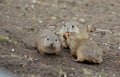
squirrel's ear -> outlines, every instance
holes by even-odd
[[[93,32],[96,31],[96,27],[91,25],[88,25],[87,28],[88,33],[89,32]]]

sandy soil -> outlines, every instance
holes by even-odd
[[[3,68],[3,67],[7,70],[22,77],[87,77],[87,75],[89,75],[89,71],[90,73],[91,77],[98,77],[98,75],[105,75],[102,77],[119,77],[120,75],[120,65],[117,60],[120,60],[120,1],[118,0],[0,0],[0,35],[7,37],[8,37],[13,41],[7,41],[1,40],[0,43],[0,67]],[[104,50],[103,63],[99,65],[93,64],[81,63],[77,63],[72,61],[71,56],[68,49],[62,49],[61,53],[58,55],[42,55],[38,53],[36,49],[30,47],[29,44],[29,39],[25,41],[23,40],[26,38],[31,35],[33,36],[30,39],[34,37],[33,33],[38,31],[39,29],[48,28],[51,26],[55,26],[57,32],[59,29],[65,21],[69,21],[70,20],[74,20],[82,23],[86,25],[93,25],[96,27],[96,31],[90,34],[90,37],[99,44],[100,47]]]

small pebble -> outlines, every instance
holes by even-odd
[[[44,22],[43,21],[42,22],[39,18],[38,22],[40,23]]]
[[[113,77],[117,76],[114,74],[113,74]]]
[[[93,40],[93,38],[90,38],[90,40]]]
[[[14,50],[16,49],[12,49],[12,52],[16,51]]]
[[[115,12],[110,12],[114,15],[117,13]]]
[[[31,5],[32,8],[34,8],[34,5]]]
[[[25,7],[29,7],[28,3],[27,5],[26,3]]]
[[[107,43],[103,43],[103,45],[109,45]]]
[[[74,20],[77,20],[77,18],[75,17],[71,18]]]
[[[85,19],[79,19],[83,24],[85,21]]]
[[[49,17],[53,20],[58,19],[54,16]]]
[[[29,60],[32,61],[33,61],[33,58],[29,57]]]
[[[117,16],[120,17],[120,14]]]
[[[50,26],[50,29],[55,29],[55,26]]]
[[[8,19],[11,17],[7,16]]]
[[[117,48],[120,50],[120,47]]]
[[[35,15],[34,17],[33,15],[32,19],[36,19]]]
[[[24,55],[25,58],[28,56]]]
[[[33,60],[37,61],[40,59],[36,58]]]
[[[32,0],[33,3],[36,3],[38,1],[36,0]]]

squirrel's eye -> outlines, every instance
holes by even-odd
[[[63,26],[66,27],[66,25]]]
[[[49,41],[49,38],[47,38],[47,41]]]
[[[56,38],[55,41],[58,41]]]
[[[74,25],[72,25],[72,28],[74,28]]]

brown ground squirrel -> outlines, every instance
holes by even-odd
[[[62,45],[63,47],[68,48],[69,47],[67,43],[67,39],[66,34],[70,34],[69,33],[71,30],[74,31],[78,32],[77,31],[79,32],[79,29],[82,30],[84,30],[80,28],[84,28],[82,27],[76,27],[77,24],[77,26],[81,25],[81,24],[75,21],[69,21],[65,23],[60,30],[58,34],[59,34],[61,39]],[[85,29],[87,29],[89,33],[90,32],[91,32],[95,30],[95,27],[88,25],[87,28],[88,26],[88,30],[86,27]],[[83,31],[81,31],[81,32],[82,32]]]
[[[77,25],[73,25],[70,29],[70,32],[67,39],[67,43],[70,49],[72,55],[77,57],[76,61],[78,62],[89,61],[87,62],[97,63],[101,63],[102,61],[102,55],[103,51],[101,49],[94,41],[89,39],[89,33],[88,35],[89,29],[89,27],[87,27],[81,24]]]
[[[41,54],[45,53],[50,54],[57,54],[61,49],[61,44],[59,39],[51,30],[43,29],[45,30],[41,30],[36,37],[35,42],[35,44],[38,50]]]

